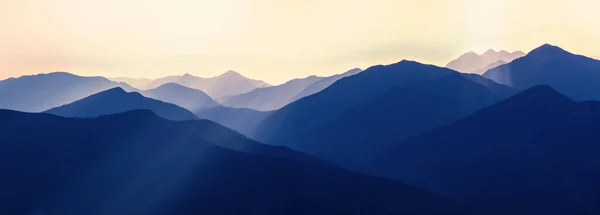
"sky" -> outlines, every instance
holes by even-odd
[[[204,77],[216,76],[228,70],[234,70],[248,77],[267,81],[274,85],[290,79],[312,75],[326,76],[344,72],[355,67],[366,68],[373,65],[394,63],[405,58],[442,66],[467,51],[483,52],[490,48],[510,51],[521,50],[526,52],[545,43],[561,46],[569,51],[590,56],[600,56],[600,0],[505,0],[499,1],[477,0],[212,0],[21,0],[0,0],[0,79],[30,74],[64,71],[82,75],[99,75],[109,77],[137,77],[154,78],[187,73]]]

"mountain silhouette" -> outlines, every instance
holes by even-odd
[[[399,141],[406,137],[452,122],[507,96],[475,82],[452,70],[410,61],[403,61],[392,65],[372,67],[358,74],[339,80],[321,92],[301,99],[271,114],[257,128],[252,136],[263,142],[276,145],[282,145],[314,155],[338,165],[355,170],[359,169],[384,150],[391,144]]]
[[[576,100],[595,100],[600,99],[600,73],[600,61],[583,56],[570,53],[556,46],[546,44],[533,50],[524,57],[507,64],[497,67],[486,72],[484,76],[497,82],[511,86],[520,89],[525,89],[537,85],[548,85],[560,92]]]
[[[151,79],[143,78],[135,78],[121,77],[117,77],[115,78],[111,78],[109,79],[118,82],[123,82],[128,84],[135,88],[141,89],[152,82],[152,80]]]
[[[328,77],[322,79],[311,84],[304,89],[296,95],[296,97],[292,100],[294,101],[319,92],[328,87],[340,79],[357,74],[363,71],[359,68],[354,68],[344,73],[335,75]]]
[[[222,106],[212,99],[212,98],[202,91],[186,87],[178,84],[172,83],[167,83],[156,88],[139,92],[144,96],[177,105],[193,112],[197,111],[204,108]]]
[[[271,86],[263,81],[249,79],[234,71],[230,71],[218,76],[210,78],[203,78],[194,76],[189,74],[185,74],[181,76],[170,76],[155,80],[142,89],[152,89],[167,83],[176,83],[191,88],[200,90],[204,92],[214,99],[217,99],[222,97],[235,95],[249,92],[257,88],[266,87]]]
[[[87,118],[119,113],[125,112],[138,109],[147,109],[166,119],[175,120],[185,120],[198,119],[192,112],[176,105],[148,98],[147,98],[136,92],[129,93],[120,88],[114,88],[90,96],[69,104],[47,110],[45,113],[49,113],[55,115],[67,117],[74,117]]]
[[[484,74],[482,73],[488,70],[484,68],[492,68],[505,63],[510,62],[525,55],[526,54],[520,51],[517,51],[510,53],[504,50],[498,51],[491,49],[480,55],[473,52],[469,52],[462,55],[457,59],[452,61],[446,65],[446,67],[460,72],[467,73]]]
[[[87,119],[64,118],[47,114],[35,114],[1,110],[0,119],[0,168],[3,172],[0,182],[0,214],[94,215],[99,214],[130,215],[245,214],[369,214],[450,215],[464,214],[463,209],[447,199],[401,183],[371,177],[321,165],[292,160],[263,153],[247,152],[229,149],[230,145],[255,145],[250,148],[272,148],[242,137],[230,130],[209,121],[195,121],[177,122],[165,120],[146,110],[138,110],[120,114]]]
[[[300,79],[294,79],[280,85],[254,89],[247,93],[236,95],[224,99],[220,102],[226,106],[237,108],[247,108],[264,111],[276,110],[284,106],[293,101],[300,92],[308,86],[315,82],[323,79],[322,77],[312,76]]]
[[[259,125],[273,112],[271,111],[259,111],[251,109],[245,108],[233,108],[221,106],[216,107],[212,107],[204,108],[197,110],[193,112],[198,118],[210,120],[218,123],[234,130],[247,136],[251,135],[254,130]]]
[[[600,103],[595,101],[578,103],[563,95],[548,86],[535,86],[510,98],[485,108],[455,123],[410,138],[394,145],[379,161],[374,163],[370,169],[373,174],[398,180],[435,192],[458,198],[481,209],[481,214],[597,214],[600,210],[600,159],[600,135],[597,131],[600,127]]]
[[[128,91],[134,91],[132,87],[124,83],[114,82],[102,77],[83,77],[64,72],[55,72],[53,73],[24,76],[17,78],[11,78],[0,81],[0,108],[31,112],[40,112],[50,108],[70,103],[96,93],[116,87],[120,87]]]
[[[528,55],[517,61],[498,67],[487,72],[484,76],[501,83],[524,89],[535,85],[544,84],[551,86],[560,92],[570,97],[578,100],[595,99],[600,97],[594,93],[594,87],[600,88],[594,85],[600,76],[600,72],[597,72],[600,62],[587,57],[570,53],[556,46],[546,44],[531,51]]]

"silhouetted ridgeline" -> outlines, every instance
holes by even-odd
[[[600,210],[600,131],[600,101],[578,103],[560,94],[548,86],[536,86],[499,103],[495,104],[453,124],[439,128],[398,143],[375,163],[371,166],[370,173],[406,182],[425,189],[459,198],[475,207],[485,208],[486,214],[590,214],[597,214]]]
[[[309,164],[317,159],[282,148],[275,148],[252,141],[230,130],[209,121],[194,121],[178,122],[165,120],[148,111],[136,111],[90,119],[64,118],[47,114],[34,114],[0,110],[0,165],[3,175],[0,179],[0,214],[90,215],[99,214],[130,215],[135,214],[145,215],[230,214],[406,214],[422,215],[465,214],[445,198],[396,182],[374,178],[316,164]]]
[[[525,89],[537,85],[548,85],[560,92],[576,100],[600,100],[600,61],[583,56],[570,53],[558,47],[547,44],[532,51],[525,56],[514,61],[508,64],[497,67],[486,72],[484,76],[499,83],[505,84],[520,89]]]

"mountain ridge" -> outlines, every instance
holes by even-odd
[[[68,117],[82,117],[86,118],[125,112],[137,109],[149,109],[155,112],[162,117],[173,120],[187,120],[198,119],[192,112],[176,105],[157,100],[144,97],[143,95],[137,92],[127,92],[121,88],[117,87],[86,97],[80,100],[44,111],[46,113]]]

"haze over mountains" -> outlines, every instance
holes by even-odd
[[[185,74],[181,76],[170,76],[154,80],[142,88],[140,89],[152,89],[167,83],[174,83],[191,88],[200,90],[211,96],[213,98],[217,98],[245,93],[249,92],[257,88],[266,87],[271,86],[263,81],[250,79],[245,77],[238,73],[233,71],[229,71],[219,76],[208,78],[203,78],[194,76],[189,74]]]
[[[522,51],[517,51],[510,53],[504,50],[498,51],[492,50],[494,49],[490,49],[484,53],[480,55],[473,52],[469,52],[462,55],[457,59],[452,61],[446,65],[446,67],[460,72],[467,73],[483,74],[487,70],[503,64],[505,64],[525,55]]]
[[[59,215],[102,214],[177,215],[200,214],[362,214],[463,215],[478,214],[501,215],[562,214],[597,215],[600,207],[600,103],[600,61],[570,53],[558,47],[546,44],[516,59],[503,59],[508,52],[491,50],[474,59],[490,60],[479,71],[487,70],[483,76],[408,60],[388,65],[373,66],[363,71],[356,69],[329,77],[311,76],[276,86],[250,87],[254,82],[232,71],[209,80],[188,75],[167,77],[152,82],[156,87],[139,89],[100,77],[82,77],[64,73],[30,76],[0,81],[0,104],[20,105],[21,109],[34,108],[51,101],[57,104],[45,113],[26,113],[0,109],[0,169],[4,174],[0,179],[0,214],[40,214]],[[249,91],[216,97],[215,93],[223,95],[243,88]],[[68,103],[64,97],[73,95],[82,96]],[[83,88],[85,93],[71,92]]]
[[[132,86],[133,87],[138,89],[142,89],[152,82],[152,80],[151,79],[143,78],[134,78],[122,77],[119,77],[115,78],[111,78],[109,79],[118,82],[124,82]]]
[[[221,103],[229,107],[244,108],[266,111],[278,109],[289,103],[296,98],[297,94],[311,84],[322,79],[322,77],[312,76],[304,78],[291,80],[281,85],[262,88],[259,88],[244,94],[236,95],[222,99]]]
[[[281,85],[261,88],[259,88],[247,93],[224,98],[221,102],[223,104],[230,107],[243,108],[247,108],[264,111],[276,110],[292,102],[304,97],[311,95],[320,91],[342,78],[356,74],[362,71],[361,69],[353,69],[343,73],[328,77],[323,77],[311,76],[304,78],[291,80]]]
[[[448,199],[396,182],[375,178],[317,164],[298,162],[297,158],[306,156],[254,142],[212,122],[204,121],[173,122],[162,119],[148,111],[135,111],[92,119],[72,119],[43,114],[32,114],[1,110],[0,115],[0,153],[0,167],[5,175],[0,178],[0,199],[3,203],[0,207],[1,214],[44,214],[53,215],[110,214],[119,215],[142,214],[152,215],[195,214],[361,214],[457,215],[466,213]]]
[[[47,110],[51,108],[73,102],[88,96],[111,88],[120,87],[127,91],[133,91],[134,89],[126,83],[120,83],[109,80],[103,77],[84,77],[62,72],[55,72],[53,73],[24,76],[17,78],[11,78],[0,81],[0,108],[30,112],[38,112]]]
[[[144,96],[177,105],[193,112],[197,112],[204,108],[217,107],[222,105],[212,99],[212,98],[202,91],[186,87],[178,84],[172,83],[167,83],[156,88],[143,91],[139,92]]]
[[[553,45],[546,44],[531,51],[527,55],[512,62],[487,71],[484,76],[496,82],[514,87],[518,89],[525,89],[537,85],[548,85],[562,93],[576,100],[600,100],[600,61],[580,55],[573,54]]]

